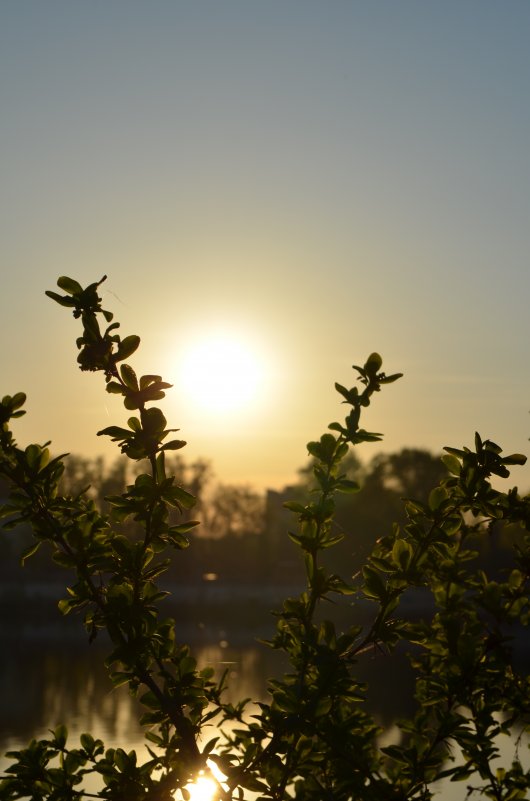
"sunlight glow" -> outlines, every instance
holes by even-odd
[[[263,369],[257,356],[247,344],[240,339],[222,334],[215,334],[204,338],[190,346],[185,353],[180,368],[182,388],[192,401],[204,411],[215,415],[241,411],[253,404],[263,382]]]
[[[201,772],[195,781],[188,784],[185,789],[189,792],[189,797],[190,801],[214,801],[216,796],[217,784],[213,779],[205,775]]]

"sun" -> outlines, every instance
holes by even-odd
[[[243,338],[223,333],[211,333],[194,342],[185,349],[179,371],[181,388],[189,399],[205,413],[225,415],[231,413],[239,413],[253,405],[258,398],[263,383],[264,369],[257,353]]]

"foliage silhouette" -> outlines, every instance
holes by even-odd
[[[359,383],[351,388],[335,384],[348,410],[345,418],[307,446],[314,463],[315,486],[308,500],[287,503],[298,520],[289,535],[303,554],[306,577],[304,592],[284,602],[270,646],[284,652],[290,663],[289,673],[270,682],[270,700],[250,716],[245,701],[233,704],[223,702],[224,677],[217,681],[210,669],[200,671],[173,621],[162,616],[163,593],[156,583],[168,568],[168,553],[187,547],[194,520],[174,524],[169,512],[192,509],[195,498],[166,472],[165,455],[185,447],[154,402],[162,399],[169,386],[159,375],[138,376],[126,361],[140,344],[137,336],[120,337],[110,312],[102,309],[98,282],[84,288],[72,278],[61,277],[57,284],[64,294],[46,293],[82,321],[83,332],[77,340],[79,368],[104,373],[107,391],[121,396],[130,416],[125,426],[111,425],[98,433],[115,440],[131,460],[146,460],[150,471],[140,473],[125,492],[110,496],[111,514],[102,514],[87,495],[62,495],[58,489],[63,469],[62,457],[50,458],[47,444],[18,448],[10,429],[11,420],[23,414],[24,393],[4,396],[0,406],[0,473],[13,487],[2,512],[8,528],[30,524],[35,538],[24,558],[46,543],[57,563],[73,573],[73,580],[59,606],[63,613],[81,612],[90,641],[105,629],[113,647],[105,661],[114,685],[126,684],[142,705],[149,759],[141,765],[135,752],[106,747],[88,731],[72,746],[62,724],[47,737],[13,753],[0,787],[1,798],[59,801],[92,797],[129,801],[189,798],[189,782],[215,765],[225,778],[216,778],[218,799],[372,800],[432,798],[434,782],[444,776],[466,781],[469,790],[500,801],[525,797],[530,781],[515,752],[513,763],[499,768],[491,764],[499,749],[495,737],[526,728],[530,703],[528,677],[514,668],[510,627],[529,624],[530,541],[526,532],[512,549],[513,562],[504,580],[492,580],[473,564],[472,538],[498,521],[530,528],[529,501],[514,489],[505,493],[491,487],[490,476],[508,477],[508,467],[526,461],[519,453],[505,456],[497,445],[476,435],[474,450],[447,448],[444,463],[449,473],[424,501],[406,500],[407,522],[383,536],[353,579],[328,571],[321,557],[343,538],[334,524],[337,498],[360,488],[341,468],[351,446],[380,439],[380,435],[360,428],[360,415],[375,393],[401,376],[384,374],[380,355],[373,353],[355,370]],[[401,741],[382,747],[377,725],[365,707],[366,687],[356,679],[355,664],[368,652],[389,653],[398,647],[410,647],[416,678],[417,713],[400,724]],[[337,630],[332,620],[333,600],[345,595],[372,610],[367,624]],[[430,594],[436,612],[428,620],[404,621],[399,608],[406,595],[420,588]],[[119,526],[131,516],[138,526],[135,538],[124,537]],[[100,777],[100,790],[87,789],[87,779]],[[462,750],[462,760],[451,762],[455,746]]]

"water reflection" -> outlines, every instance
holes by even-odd
[[[108,652],[103,641],[89,646],[78,635],[56,640],[52,637],[15,636],[14,632],[1,632],[4,649],[0,667],[0,754],[25,745],[33,737],[46,737],[49,731],[60,723],[66,723],[74,743],[82,732],[89,731],[103,740],[106,746],[137,750],[140,760],[147,756],[136,702],[129,695],[124,687],[113,690],[102,662]],[[200,667],[213,666],[218,675],[227,670],[229,685],[224,699],[233,703],[247,697],[257,701],[267,698],[267,679],[282,672],[286,668],[281,655],[264,646],[253,644],[232,646],[230,642],[239,639],[220,629],[214,642],[203,642],[194,646],[193,650]],[[384,740],[388,742],[400,739],[395,720],[412,714],[414,682],[406,654],[400,653],[390,658],[381,653],[366,654],[357,667],[358,678],[368,684],[368,706],[384,730]],[[461,798],[459,785],[445,783],[440,799],[451,801]],[[503,737],[503,763],[509,764],[514,754],[514,743]],[[12,761],[0,755],[0,771]]]
[[[103,664],[107,652],[103,645],[89,646],[81,642],[36,642],[31,638],[4,638],[4,655],[0,663],[0,707],[3,712],[0,722],[0,747],[2,752],[16,745],[25,744],[30,738],[45,736],[50,728],[64,722],[73,735],[89,730],[110,745],[123,745],[133,739],[142,739],[142,731],[138,724],[137,706],[124,687],[113,690]],[[277,654],[269,649],[255,645],[231,647],[223,642],[195,646],[194,652],[200,667],[213,666],[219,675],[227,669],[228,675],[228,688],[224,697],[228,701],[234,702],[246,697],[263,701],[266,696],[266,679],[280,670],[281,664]]]
[[[15,743],[24,743],[35,736],[44,736],[49,729],[65,721],[71,733],[89,730],[109,744],[120,744],[132,738],[141,739],[136,703],[123,687],[113,690],[102,662],[107,652],[103,644],[90,647],[82,642],[35,642],[33,638],[4,638],[4,656],[0,663],[0,706],[3,712],[0,722],[0,747],[4,751]],[[194,646],[193,651],[200,667],[212,666],[218,675],[227,671],[227,688],[224,698],[231,703],[245,698],[261,701],[267,698],[267,679],[280,673],[285,667],[282,655],[258,644],[231,646],[222,638],[218,642]],[[367,655],[358,667],[359,680],[369,683],[368,704],[383,727],[391,726],[394,720],[411,712],[413,682],[405,655],[400,655],[389,662],[388,657],[379,654],[374,656]]]
[[[110,735],[113,740],[127,739],[130,734],[139,734],[133,701],[125,692],[113,692],[102,663],[105,653],[100,649],[86,649],[73,644],[52,646],[21,641],[9,644],[7,659],[2,660],[0,668],[0,705],[4,711],[0,725],[0,744],[3,750],[15,743],[24,743],[33,737],[45,736],[49,729],[64,721],[72,732],[92,731],[94,735],[105,739]]]

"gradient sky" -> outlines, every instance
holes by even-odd
[[[16,427],[18,442],[53,440],[53,450],[94,454],[104,449],[96,430],[127,419],[118,399],[103,392],[102,378],[75,369],[77,322],[42,294],[64,273],[86,284],[108,273],[103,299],[122,324],[122,334],[139,333],[143,348],[130,361],[139,371],[158,372],[176,384],[163,410],[189,443],[186,455],[210,457],[221,481],[246,481],[260,487],[283,485],[306,460],[305,446],[343,411],[332,382],[352,383],[351,365],[379,350],[389,371],[403,371],[406,377],[383,392],[366,416],[365,427],[385,432],[384,444],[364,446],[359,455],[366,460],[382,449],[471,445],[475,429],[510,451],[528,452],[530,393],[528,354],[530,327],[530,3],[521,0],[341,1],[98,0],[88,3],[52,0],[5,0],[0,6],[1,183],[2,290],[0,294],[2,393],[27,392],[29,413]],[[225,331],[251,345],[267,369],[261,400],[239,415],[202,415],[185,397],[178,368],[186,349],[201,335]],[[530,469],[518,469],[513,482],[530,487]]]

